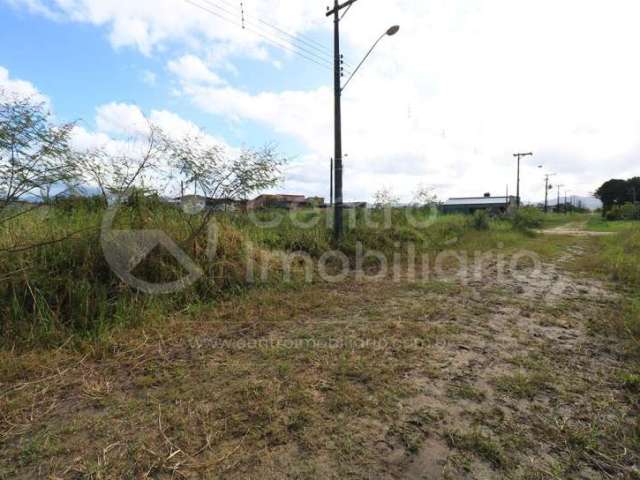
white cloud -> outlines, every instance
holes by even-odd
[[[178,139],[187,136],[199,136],[210,142],[234,151],[223,139],[210,135],[191,121],[187,120],[172,112],[165,110],[152,110],[146,115],[138,105],[113,102],[97,107],[95,121],[96,125],[95,140],[99,141],[107,139],[113,139],[124,140],[141,136],[148,134],[150,125],[155,125],[161,128],[168,136]]]
[[[96,121],[96,125],[99,131],[104,133],[118,136],[142,134],[148,130],[148,122],[140,108],[134,105],[113,102],[108,104],[103,105],[97,108]]]
[[[40,0],[6,0],[9,4],[15,7],[23,6],[29,11],[36,14],[42,15],[50,19],[55,20],[60,20],[61,18],[57,13],[52,10],[44,3]]]
[[[1,66],[0,67],[0,92],[9,96],[16,96],[22,98],[31,98],[36,101],[50,104],[49,98],[44,95],[30,82],[18,79],[12,79],[7,69]]]
[[[199,137],[205,145],[216,145],[222,147],[229,156],[237,155],[240,150],[227,144],[223,139],[210,135],[193,123],[172,112],[164,110],[153,110],[146,115],[137,105],[121,103],[110,103],[97,107],[96,112],[96,130],[92,131],[83,126],[76,126],[72,133],[72,146],[78,151],[89,151],[95,149],[100,149],[115,157],[123,156],[133,158],[141,158],[146,153],[147,145],[147,137],[150,125],[158,126],[170,138],[181,139],[186,136]],[[168,159],[163,159],[157,167],[165,174],[152,175],[146,179],[149,185],[156,186],[165,196],[178,195],[180,188],[179,178],[168,174],[175,171]]]
[[[193,47],[202,46],[202,40],[227,43],[230,50],[240,49],[251,50],[253,55],[259,56],[265,54],[260,48],[266,39],[241,28],[240,6],[225,0],[213,2],[202,0],[191,3],[181,0],[8,0],[11,4],[24,7],[35,13],[40,13],[49,17],[93,24],[97,26],[106,26],[110,28],[109,38],[114,47],[132,46],[138,49],[146,55],[150,54],[158,47],[170,42],[185,42]],[[255,0],[245,4],[245,20],[250,23],[252,29],[274,36],[274,31],[267,28],[261,21],[277,19],[277,23],[291,35],[325,23],[321,7],[297,0],[279,0],[275,6],[270,0]],[[206,9],[195,7],[195,3]]]
[[[169,71],[175,75],[184,82],[189,83],[219,85],[224,83],[219,76],[209,69],[209,67],[199,58],[193,55],[185,55],[178,59],[170,61],[167,66]]]

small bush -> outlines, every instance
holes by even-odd
[[[521,230],[526,230],[540,228],[543,226],[544,216],[540,210],[534,207],[524,207],[513,212],[510,219],[514,228]]]
[[[626,203],[623,205],[615,205],[606,212],[605,215],[606,220],[612,221],[627,220],[640,220],[640,205],[635,205],[631,203]]]
[[[471,220],[471,225],[473,229],[480,230],[487,230],[490,228],[489,221],[489,217],[488,213],[484,210],[477,210],[474,214]]]
[[[613,221],[621,220],[622,218],[622,212],[619,206],[615,206],[608,210],[605,214],[605,216],[606,220]]]

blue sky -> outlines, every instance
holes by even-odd
[[[419,186],[432,186],[440,197],[480,195],[488,191],[502,194],[508,184],[515,191],[515,165],[512,152],[535,151],[536,157],[523,165],[523,196],[534,201],[543,197],[544,173],[555,173],[572,195],[586,195],[609,177],[637,175],[640,135],[640,70],[636,50],[640,37],[636,24],[640,11],[638,0],[433,0],[389,0],[381,10],[379,1],[362,0],[353,7],[343,22],[343,48],[348,61],[355,65],[375,39],[393,23],[402,26],[399,34],[382,42],[344,95],[345,197],[349,200],[370,200],[378,190],[389,189],[408,202]],[[5,72],[3,84],[30,88],[49,98],[56,116],[62,120],[80,120],[88,136],[113,135],[119,121],[124,128],[140,112],[180,123],[191,122],[232,147],[277,142],[285,155],[294,158],[281,191],[328,196],[328,163],[333,151],[332,72],[273,46],[264,39],[179,0],[0,0],[0,73]],[[331,50],[331,22],[324,17],[326,0],[244,0],[248,20],[261,29],[263,19],[296,36],[303,35]],[[231,12],[239,20],[239,2],[232,0],[192,0]],[[288,41],[281,32],[269,31],[282,42]]]
[[[0,1],[0,65],[8,69],[12,77],[27,80],[51,99],[57,117],[64,121],[79,121],[90,128],[95,128],[95,111],[97,106],[113,102],[120,102],[137,105],[145,112],[154,109],[166,109],[190,120],[204,129],[237,144],[259,144],[274,140],[294,156],[298,156],[303,149],[294,138],[274,135],[270,130],[254,123],[246,123],[239,129],[222,116],[208,114],[190,104],[188,100],[171,94],[175,84],[167,70],[166,61],[189,52],[183,46],[170,42],[163,45],[163,51],[148,56],[129,46],[113,48],[108,39],[108,28],[93,26],[77,22],[53,21]],[[238,71],[227,74],[235,85],[253,94],[265,89],[298,89],[330,84],[331,72],[293,57],[289,58],[281,70],[269,64],[239,57],[233,61]],[[150,73],[154,78],[153,85],[146,79]],[[219,21],[215,16],[211,22]]]

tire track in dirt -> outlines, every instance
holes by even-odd
[[[385,454],[388,461],[396,466],[397,478],[417,479],[466,478],[472,479],[519,478],[622,478],[636,474],[637,452],[626,451],[621,457],[614,433],[629,426],[630,407],[623,401],[624,393],[614,379],[623,366],[617,347],[611,340],[590,334],[587,323],[598,320],[619,299],[603,283],[594,280],[579,278],[563,269],[562,265],[583,252],[579,248],[569,251],[557,264],[544,264],[541,271],[511,279],[505,283],[476,282],[466,286],[468,302],[477,302],[486,307],[486,311],[454,323],[463,329],[454,342],[438,344],[433,350],[431,361],[436,363],[438,373],[428,377],[417,374],[410,379],[421,393],[406,403],[408,423],[416,412],[429,412],[432,423],[423,428],[428,437],[417,451],[410,452],[397,440]],[[587,441],[588,431],[599,431],[608,446],[574,445]],[[617,451],[614,459],[600,450]],[[487,278],[497,278],[491,271]]]

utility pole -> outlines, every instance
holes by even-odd
[[[335,131],[334,180],[335,186],[334,193],[335,197],[334,214],[334,238],[337,244],[341,239],[343,231],[343,165],[342,142],[341,113],[341,97],[343,91],[351,81],[378,44],[386,36],[394,36],[401,28],[397,25],[391,26],[377,39],[347,80],[343,86],[341,79],[343,75],[343,58],[340,52],[340,34],[339,23],[346,13],[357,0],[347,0],[340,4],[338,0],[334,0],[334,9],[327,9],[327,17],[334,16],[334,99]],[[340,12],[344,9],[346,9],[341,16]]]
[[[548,211],[548,201],[549,181],[549,177],[551,177],[547,174],[546,176],[545,174],[545,197],[544,212],[547,213]]]
[[[549,190],[553,187],[549,185],[549,178],[557,174],[553,173],[551,174],[546,174],[545,177],[545,201],[544,212],[548,214],[548,196]]]
[[[557,185],[557,212],[560,213],[560,188],[564,186],[565,185]]]
[[[529,156],[533,156],[533,153],[528,152],[530,153],[517,153],[513,156],[517,158],[517,183],[516,200],[517,208],[520,208],[521,203],[520,194],[520,166],[521,158],[524,157]]]
[[[334,202],[334,160],[335,159],[331,158],[330,165],[330,201],[329,199],[330,206],[333,206]]]
[[[342,4],[334,0],[334,9],[327,11],[327,16],[333,15],[334,19],[334,127],[335,151],[334,160],[335,182],[334,229],[334,235],[336,242],[342,238],[343,228],[343,167],[342,144],[341,105],[342,85],[341,87],[342,69],[342,58],[340,52],[340,11],[354,4],[358,0],[348,0]]]

